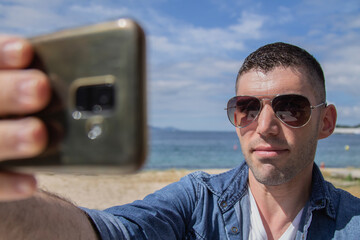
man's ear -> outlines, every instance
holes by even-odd
[[[334,105],[331,104],[326,107],[321,115],[319,132],[318,137],[318,139],[322,139],[327,137],[331,135],[332,134],[334,130],[336,125],[337,115],[336,109]]]

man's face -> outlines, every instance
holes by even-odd
[[[257,181],[266,185],[279,185],[287,182],[292,179],[305,168],[310,169],[314,159],[317,144],[320,114],[321,110],[317,109],[313,110],[311,118],[308,124],[300,128],[291,128],[282,123],[276,117],[273,111],[269,100],[264,100],[262,110],[257,119],[248,126],[244,128],[236,129],[246,161]],[[244,74],[240,77],[237,91],[237,95],[254,95],[264,99],[280,94],[299,94],[307,97],[313,106],[321,103],[316,101],[313,88],[305,78],[306,75],[300,73],[292,68],[285,68],[279,67],[266,74],[258,71],[251,71]]]

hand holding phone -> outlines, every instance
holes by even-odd
[[[25,70],[21,69],[29,64],[33,56],[32,48],[30,43],[24,39],[18,37],[5,35],[0,35],[0,103],[0,160],[21,158],[33,156],[38,154],[46,147],[47,139],[46,129],[42,121],[34,117],[28,117],[16,119],[6,119],[5,116],[14,115],[22,115],[31,113],[39,110],[47,105],[50,94],[50,87],[46,75],[37,70]],[[36,189],[36,181],[33,175],[29,174],[12,172],[2,170],[0,173],[0,180],[1,184],[0,191],[0,201],[8,201],[26,198],[32,195]]]
[[[49,76],[52,90],[52,98],[50,104],[43,110],[34,115],[45,121],[49,134],[49,143],[47,149],[39,156],[35,158],[1,162],[0,166],[8,168],[14,167],[18,169],[67,171],[76,172],[93,172],[134,171],[144,164],[146,153],[146,127],[145,56],[145,36],[140,26],[133,21],[128,19],[118,20],[59,32],[29,39],[35,50],[35,58],[31,67],[41,69]]]

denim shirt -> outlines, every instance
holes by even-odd
[[[212,175],[202,172],[195,172],[184,177],[178,182],[173,183],[158,191],[130,204],[110,208],[103,211],[82,208],[92,220],[102,239],[189,239],[248,239],[250,219],[249,212],[249,198],[247,184],[249,167],[245,163],[227,172],[216,175]],[[296,239],[360,239],[360,199],[340,189],[336,189],[332,184],[324,180],[318,167],[314,163],[312,182],[312,190],[310,198],[305,206]]]

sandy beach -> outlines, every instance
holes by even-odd
[[[41,173],[37,174],[37,179],[39,187],[45,190],[59,195],[69,200],[75,204],[84,207],[96,209],[104,209],[113,206],[129,203],[135,200],[144,198],[147,195],[173,182],[177,181],[182,177],[196,170],[188,170],[172,169],[174,170],[157,171],[153,170],[143,171],[135,174],[121,175],[85,175],[63,174],[59,174]],[[212,174],[219,173],[227,170],[225,169],[213,169],[209,170],[203,170]]]
[[[88,175],[58,174],[42,173],[37,175],[38,184],[41,188],[50,192],[58,194],[63,197],[80,206],[96,209],[104,209],[113,206],[128,203],[138,199],[141,199],[147,195],[177,180],[195,170],[190,170],[172,169],[163,171],[155,170],[145,170],[135,174],[125,175]],[[332,169],[328,168],[323,170],[325,178],[335,185],[346,190],[359,197],[360,195],[360,185],[357,177],[360,173],[360,169]],[[226,169],[211,169],[203,171],[214,174],[226,171]],[[350,175],[352,179],[347,179]]]

